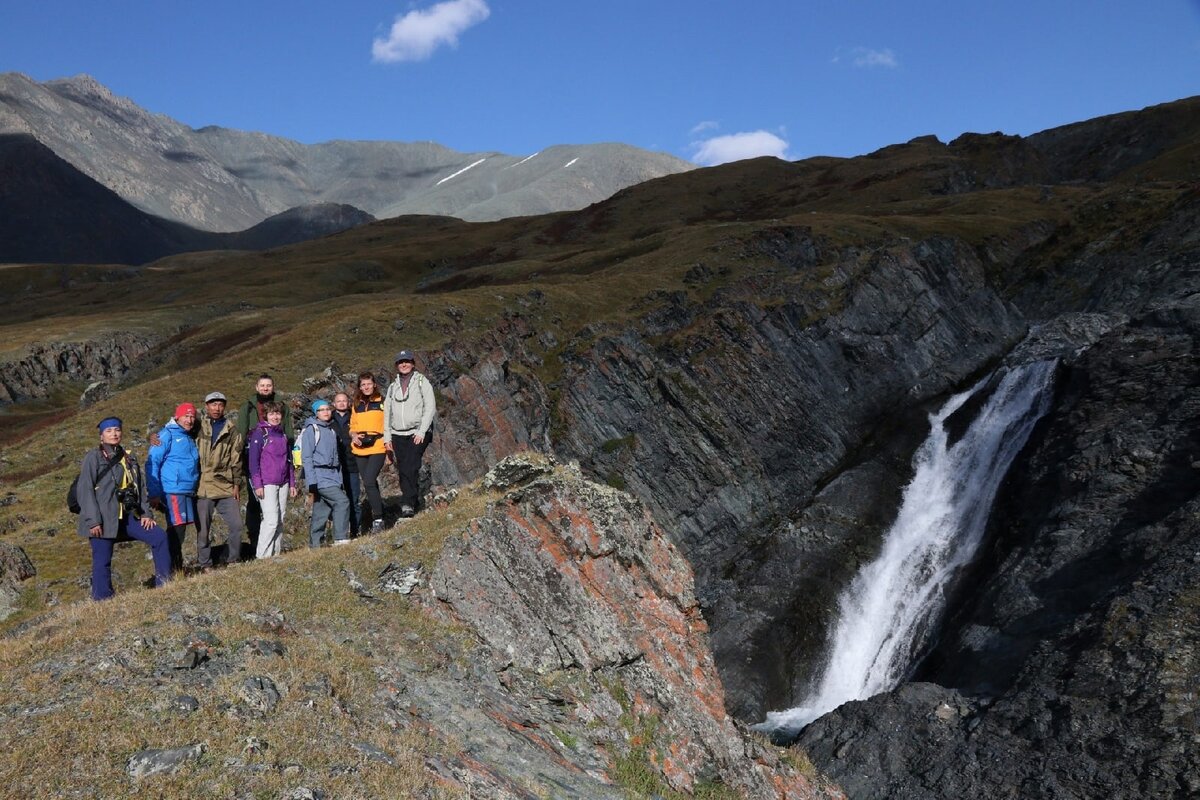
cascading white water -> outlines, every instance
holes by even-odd
[[[1055,362],[1045,361],[1022,366],[1007,373],[961,439],[951,445],[943,423],[987,382],[953,397],[930,419],[931,432],[914,457],[915,475],[906,489],[896,521],[886,534],[880,556],[863,567],[839,600],[839,617],[833,631],[824,670],[813,691],[795,708],[769,714],[759,729],[795,731],[849,700],[864,699],[897,686],[907,675],[944,609],[946,588],[959,570],[971,561],[982,539],[995,495],[1006,472],[1048,406]]]

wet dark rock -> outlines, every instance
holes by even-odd
[[[1200,259],[1179,258],[1167,280],[1129,264],[1124,276],[1151,294],[1127,305],[1120,314],[1063,320],[1064,329],[1086,325],[1083,348],[1059,347],[1064,360],[1053,405],[1002,488],[989,524],[989,543],[952,612],[939,644],[916,673],[923,683],[843,707],[806,728],[798,741],[819,768],[843,785],[851,796],[917,798],[963,797],[1086,798],[1193,797],[1200,791],[1200,754],[1194,743],[1200,721],[1194,701],[1200,686],[1200,471],[1194,466],[1200,447],[1200,359]],[[936,714],[942,700],[952,711]]]
[[[125,770],[133,779],[138,780],[159,774],[176,772],[189,762],[198,760],[208,748],[204,743],[172,749],[153,749],[141,751],[130,757]]]

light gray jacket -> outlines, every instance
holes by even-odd
[[[101,538],[116,539],[118,534],[118,509],[117,490],[123,474],[122,464],[118,463],[97,481],[97,476],[104,468],[109,459],[97,448],[93,448],[83,457],[77,489],[77,498],[81,509],[77,523],[77,532],[84,537],[90,536],[90,528],[98,524],[102,526]],[[148,504],[147,491],[138,462],[134,456],[126,451],[125,460],[139,495],[141,508],[148,514]]]
[[[417,434],[424,437],[430,429],[436,412],[436,399],[431,382],[422,374],[414,370],[409,382],[408,391],[404,392],[398,375],[387,390],[384,405],[384,433],[389,437],[393,435],[407,436]]]
[[[332,424],[313,417],[304,428],[300,437],[302,461],[306,486],[316,486],[321,489],[341,487],[343,482],[337,431]]]

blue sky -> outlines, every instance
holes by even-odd
[[[1196,0],[1075,0],[979,0],[890,2],[775,0],[604,0],[448,0],[444,2],[253,0],[174,3],[157,0],[5,2],[0,10],[0,71],[20,71],[40,81],[84,72],[145,108],[196,127],[214,125],[261,131],[311,143],[333,139],[432,140],[461,151],[497,151],[522,156],[554,144],[618,141],[704,163],[763,153],[795,159],[816,155],[851,156],[932,132],[945,142],[965,131],[1024,133],[1200,93],[1200,3]]]

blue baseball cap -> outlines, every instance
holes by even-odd
[[[399,363],[403,361],[415,362],[414,356],[411,350],[400,350],[395,359],[395,363]]]

